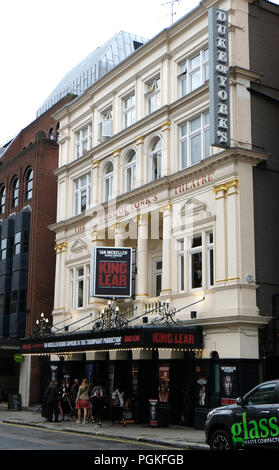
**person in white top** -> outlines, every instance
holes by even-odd
[[[111,400],[112,423],[112,425],[114,425],[116,420],[117,421],[122,422],[123,426],[126,426],[126,421],[123,415],[124,399],[124,392],[121,387],[118,386],[112,393]]]

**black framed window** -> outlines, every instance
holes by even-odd
[[[6,187],[4,186],[2,186],[0,190],[0,213],[3,214],[5,213],[6,197]]]
[[[32,199],[33,191],[33,171],[31,168],[27,171],[26,175],[25,184],[25,199],[26,201]]]
[[[14,237],[14,255],[16,255],[20,253],[21,251],[21,232],[17,232]]]
[[[1,239],[0,256],[1,260],[5,260],[7,257],[7,238],[3,238],[4,239]]]
[[[14,178],[13,182],[12,183],[12,208],[16,208],[18,206],[19,198],[19,182],[18,178]]]
[[[11,314],[17,312],[17,305],[18,295],[18,291],[12,291],[11,298]]]

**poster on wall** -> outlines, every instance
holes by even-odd
[[[111,247],[94,247],[92,250],[90,276],[90,295],[94,297],[111,298],[128,298],[134,296],[135,260],[135,250],[131,248]]]
[[[159,402],[162,403],[168,403],[169,401],[169,394],[170,388],[169,384],[170,378],[170,369],[169,365],[163,365],[159,367]]]
[[[237,366],[220,366],[220,384],[221,404],[224,405],[231,404],[235,403],[238,395],[237,378]]]
[[[197,386],[198,390],[197,393],[197,398],[198,406],[203,407],[207,405],[208,401],[208,378],[206,377],[198,377],[197,382]]]
[[[138,365],[133,365],[132,368],[132,393],[135,398],[138,394],[138,377],[139,369]]]
[[[158,425],[158,400],[156,399],[149,399],[149,423],[151,427],[157,427]]]

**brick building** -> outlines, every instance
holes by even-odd
[[[54,249],[54,234],[49,231],[48,226],[56,220],[56,177],[53,172],[57,168],[58,156],[58,125],[51,115],[59,108],[72,99],[74,95],[68,95],[44,113],[24,129],[10,142],[3,147],[0,163],[0,210],[1,214],[0,229],[0,382],[4,389],[4,398],[10,393],[20,391],[20,374],[24,379],[24,386],[30,389],[30,403],[38,401],[38,388],[31,385],[39,380],[39,367],[36,359],[29,363],[25,360],[19,365],[14,360],[14,355],[19,349],[19,339],[30,335],[42,311],[47,318],[52,310],[53,302],[55,258]]]

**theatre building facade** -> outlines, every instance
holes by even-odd
[[[58,182],[57,222],[49,228],[56,233],[56,272],[52,335],[22,341],[22,350],[25,357],[37,354],[59,380],[87,377],[92,383],[102,382],[108,394],[119,383],[133,403],[133,420],[148,421],[151,400],[168,410],[170,423],[202,426],[208,409],[234,400],[261,380],[259,345],[259,330],[265,328],[270,319],[257,306],[254,210],[254,167],[265,164],[269,157],[265,150],[253,147],[250,87],[261,80],[260,71],[250,68],[250,2],[246,0],[226,0],[217,2],[204,0],[198,7],[142,46],[88,89],[84,94],[55,113],[60,128]]]

